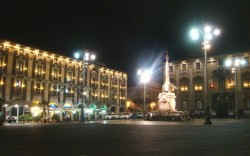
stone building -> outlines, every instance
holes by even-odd
[[[102,65],[89,62],[86,66],[86,73],[84,75],[82,61],[77,60],[42,50],[0,40],[0,97],[5,98],[6,103],[9,104],[9,111],[15,114],[14,105],[17,104],[20,112],[24,113],[29,110],[34,111],[36,110],[37,103],[43,100],[48,101],[50,109],[48,118],[57,113],[61,120],[78,120],[80,117],[80,109],[84,97],[85,112],[88,117],[93,111],[96,115],[100,111],[107,111],[120,112],[125,111],[125,107],[127,99],[127,80],[128,78],[126,73],[108,68]]]
[[[208,71],[207,75],[208,81],[208,102],[210,110],[213,115],[224,117],[231,116],[235,115],[237,109],[241,115],[245,114],[249,114],[250,110],[250,56],[249,58],[250,52],[244,52],[240,53],[208,57]],[[194,59],[172,62],[171,62],[169,66],[170,78],[171,83],[175,84],[179,88],[175,91],[176,93],[176,106],[177,110],[193,110],[197,113],[203,111],[205,107],[204,100],[204,58],[200,58],[198,59]],[[233,66],[226,66],[227,60],[233,61],[236,59],[240,59],[245,61],[245,65]]]

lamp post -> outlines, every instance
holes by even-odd
[[[140,77],[140,81],[143,83],[144,89],[144,96],[143,109],[145,113],[145,84],[150,81],[150,79],[152,72],[150,70],[146,69],[143,70],[139,69],[137,73]]]
[[[216,36],[220,34],[220,30],[218,29],[214,29],[211,27],[207,25],[203,28],[205,29],[193,28],[190,33],[190,34],[193,40],[197,40],[198,39],[200,34],[202,35],[203,39],[202,45],[203,45],[202,49],[204,50],[204,60],[205,58],[204,67],[204,84],[205,102],[206,109],[205,123],[203,124],[212,124],[209,111],[208,94],[208,87],[207,70],[207,50],[210,49],[211,46],[209,42],[213,37],[213,35],[217,35]]]
[[[226,60],[226,66],[229,67],[233,67],[232,69],[232,73],[234,73],[235,86],[234,90],[235,88],[235,118],[239,118],[238,113],[238,82],[237,73],[238,67],[242,66],[246,64],[246,61],[243,59],[236,58],[234,59],[230,59]]]
[[[86,86],[84,78],[86,77],[86,72],[88,71],[85,71],[85,67],[88,61],[91,60],[95,60],[96,57],[95,54],[88,52],[90,51],[84,50],[86,51],[80,51],[76,53],[75,54],[75,58],[79,59],[81,56],[82,60],[82,64],[83,72],[82,70],[83,77],[83,81],[82,86],[83,90],[82,97],[82,103],[80,115],[81,116],[80,121],[80,122],[84,122],[85,121],[84,112],[84,105],[86,92],[85,91]]]

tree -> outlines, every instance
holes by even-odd
[[[39,105],[41,105],[43,109],[42,116],[42,122],[46,123],[45,122],[47,121],[46,116],[46,111],[45,113],[46,109],[46,105],[48,108],[48,115],[49,113],[49,102],[45,100],[43,100],[39,102]]]

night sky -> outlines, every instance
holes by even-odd
[[[190,40],[188,32],[192,26],[202,26],[206,24],[210,24],[221,29],[221,35],[211,42],[213,47],[210,51],[208,55],[216,55],[246,51],[250,51],[250,0],[162,0],[85,0],[79,1],[71,0],[67,1],[57,0],[1,0],[0,7],[0,38],[39,49],[67,56],[73,58],[73,53],[78,50],[87,49],[96,53],[98,62],[104,63],[110,68],[126,72],[129,74],[130,82],[137,81],[136,72],[139,68],[146,67],[153,67],[156,72],[154,79],[163,79],[156,76],[163,71],[159,68],[163,66],[166,50],[169,53],[170,61],[175,61],[192,58],[203,57],[203,53],[201,47],[201,40],[196,42]]]

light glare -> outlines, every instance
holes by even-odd
[[[76,59],[80,58],[80,54],[79,53],[75,53],[74,55]]]
[[[229,67],[230,66],[232,65],[232,60],[226,60],[225,65]]]
[[[197,29],[193,28],[190,32],[190,35],[193,40],[197,40],[199,37],[199,33]]]
[[[90,60],[95,60],[96,57],[93,53],[90,58],[92,59]]]
[[[214,35],[217,35],[215,36],[220,35],[220,30],[219,29],[215,29],[214,31]]]
[[[204,31],[206,33],[210,33],[212,29],[210,26],[205,26]]]

